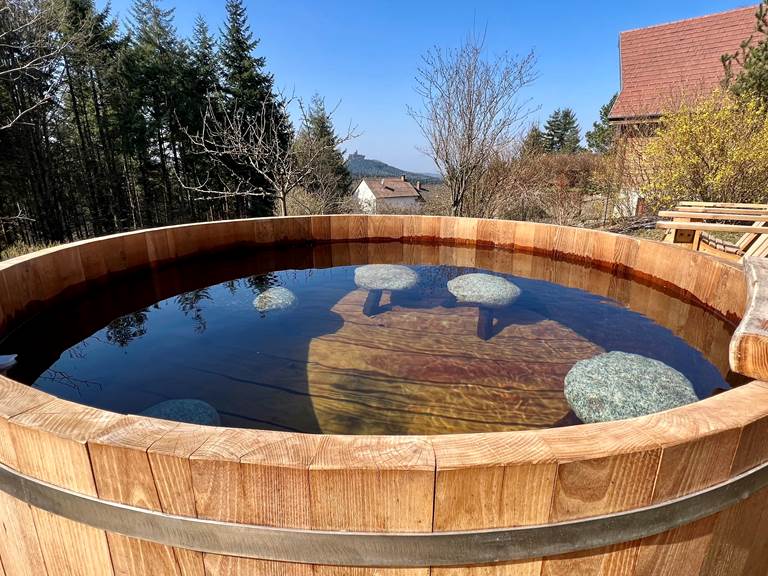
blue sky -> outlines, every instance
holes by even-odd
[[[597,118],[599,109],[619,87],[618,35],[620,31],[747,6],[757,2],[730,0],[656,0],[538,1],[510,0],[469,2],[452,0],[369,1],[299,0],[264,1],[246,0],[253,32],[262,39],[257,54],[265,56],[278,88],[306,100],[316,91],[331,105],[339,104],[335,118],[338,127],[355,124],[362,135],[346,147],[407,170],[434,171],[431,161],[417,150],[423,140],[405,107],[419,103],[413,89],[416,69],[421,55],[434,45],[455,46],[473,29],[487,29],[486,47],[490,54],[506,51],[523,54],[533,49],[537,55],[539,79],[525,93],[539,109],[532,118],[543,122],[555,107],[573,107],[584,133]],[[181,35],[190,35],[196,14],[201,13],[216,31],[224,21],[224,0],[164,0],[164,7],[176,9],[176,24]],[[131,0],[112,0],[113,12],[126,16]],[[106,0],[96,0],[103,8]]]

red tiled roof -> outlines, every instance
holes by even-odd
[[[386,198],[395,198],[408,197],[421,198],[421,194],[416,189],[410,182],[401,178],[386,178],[382,179],[368,178],[362,179],[367,185],[377,199]]]
[[[610,113],[611,119],[657,116],[669,108],[711,93],[723,79],[724,73],[721,56],[736,51],[742,42],[753,34],[756,26],[756,5],[726,12],[624,32],[620,36],[621,80],[622,84],[621,91]]]

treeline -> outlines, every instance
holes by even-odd
[[[0,245],[16,242],[64,241],[135,228],[214,219],[272,215],[275,200],[263,172],[233,158],[212,156],[194,145],[194,137],[202,132],[204,113],[213,110],[235,113],[250,125],[270,123],[269,133],[275,135],[279,146],[288,149],[295,133],[264,58],[254,54],[259,42],[251,33],[242,0],[226,0],[226,21],[217,40],[202,17],[197,18],[192,38],[181,38],[173,25],[173,11],[164,9],[158,0],[135,0],[123,28],[107,9],[99,12],[92,0],[13,0],[0,11],[0,225]],[[228,190],[233,177],[249,183],[250,194],[207,193],[208,188]],[[314,114],[326,115],[321,101]]]

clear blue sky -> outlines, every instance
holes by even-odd
[[[473,2],[451,0],[369,1],[346,2],[331,0],[245,0],[254,34],[262,40],[257,53],[266,57],[268,69],[274,74],[278,88],[306,100],[316,91],[330,104],[340,103],[335,119],[337,126],[356,125],[363,134],[346,147],[407,170],[434,171],[431,161],[417,150],[422,138],[405,108],[418,102],[413,90],[415,72],[421,55],[433,45],[454,46],[473,29],[488,28],[486,45],[490,53],[506,51],[523,54],[533,48],[537,56],[539,78],[526,94],[540,110],[533,117],[543,122],[556,107],[573,107],[584,133],[598,117],[599,107],[619,88],[618,36],[620,31],[757,4],[742,0],[628,0],[564,1],[489,0]],[[164,0],[165,8],[176,8],[176,24],[181,35],[190,35],[196,14],[201,13],[216,31],[224,22],[224,0]],[[113,12],[125,16],[132,0],[112,0]],[[107,0],[97,0],[103,7]]]

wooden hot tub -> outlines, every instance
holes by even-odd
[[[473,245],[496,246],[550,255],[553,262],[591,262],[601,281],[579,272],[567,277],[567,284],[621,299],[622,275],[651,281],[694,298],[723,317],[742,321],[730,344],[730,368],[756,381],[685,407],[632,420],[535,431],[433,436],[336,436],[207,427],[112,413],[59,399],[0,376],[0,575],[21,575],[389,575],[749,575],[765,573],[768,562],[768,441],[768,383],[768,350],[766,346],[768,267],[757,261],[741,265],[664,244],[588,230],[529,223],[417,216],[321,216],[230,221],[139,231],[70,244],[0,263],[0,333],[11,329],[48,303],[128,270],[166,265],[186,256],[244,245],[373,240],[459,244],[467,246],[464,265],[493,266],[476,260]],[[697,347],[714,345],[705,325],[689,319],[688,333]]]

